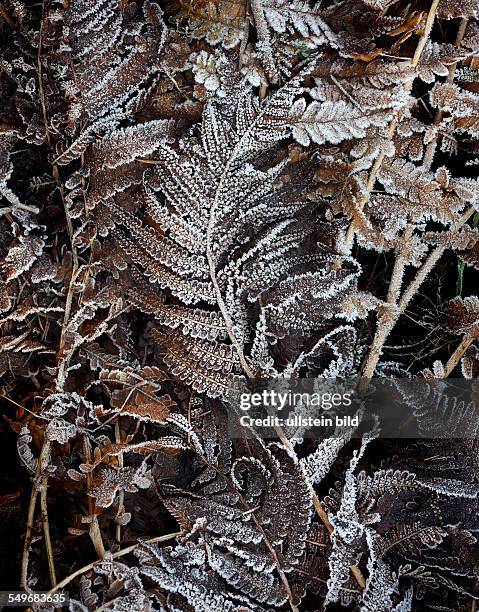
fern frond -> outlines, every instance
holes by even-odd
[[[296,196],[298,188],[312,178],[307,166],[287,181],[283,178],[288,162],[283,160],[264,168],[253,165],[252,160],[273,150],[290,133],[290,105],[301,89],[297,78],[282,88],[262,106],[255,104],[248,91],[240,91],[226,106],[210,100],[204,109],[200,144],[185,142],[183,147],[188,153],[173,148],[162,137],[156,148],[154,164],[143,176],[144,193],[139,201],[147,214],[146,223],[139,215],[126,210],[110,198],[104,202],[116,227],[116,241],[130,261],[138,265],[149,279],[184,304],[167,304],[162,298],[156,306],[154,296],[136,288],[130,292],[132,301],[153,315],[165,325],[195,339],[189,345],[177,334],[172,335],[184,347],[167,353],[169,362],[184,380],[195,380],[196,389],[209,392],[208,380],[214,397],[231,386],[222,384],[213,372],[238,372],[238,360],[248,376],[258,365],[249,361],[247,355],[256,317],[255,302],[260,296],[264,301],[263,321],[271,330],[280,329],[282,334],[298,330],[316,329],[337,313],[337,296],[353,290],[358,271],[355,262],[336,270],[334,258],[328,259],[311,252],[307,244],[316,229],[304,222],[308,204]],[[255,343],[253,354],[266,364],[266,344]],[[225,363],[227,344],[216,343],[226,335],[230,343],[230,352]],[[311,305],[309,315],[305,316],[304,301]],[[159,225],[161,232],[150,225],[149,218]],[[205,302],[214,308],[203,310],[201,302]],[[196,310],[185,306],[198,303]],[[229,359],[235,364],[226,367]]]
[[[147,1],[144,5],[142,19],[127,25],[116,0],[103,0],[99,3],[89,0],[86,4],[79,0],[72,0],[65,12],[64,38],[74,62],[74,80],[68,86],[74,97],[70,109],[70,124],[77,126],[90,123],[57,159],[57,163],[66,164],[82,154],[90,143],[100,134],[112,131],[122,119],[130,117],[140,106],[159,79],[159,54],[167,39],[167,30],[163,23],[161,10],[156,3]],[[130,44],[134,36],[142,36],[143,45]],[[122,138],[129,137],[127,132]]]

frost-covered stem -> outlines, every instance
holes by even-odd
[[[91,522],[90,525],[89,533],[97,555],[100,560],[104,558],[106,551],[103,542],[92,498],[88,495],[92,482],[91,472],[88,472],[86,477],[87,483],[87,492],[89,512],[89,517]],[[88,465],[91,461],[91,454],[90,443],[85,433],[83,436],[83,440],[84,462]]]
[[[361,376],[364,380],[364,384],[368,385],[368,379],[372,378],[377,364],[382,353],[385,342],[397,321],[399,314],[397,306],[393,308],[385,306],[383,310],[378,315],[378,322],[375,335],[365,364],[362,371]],[[363,391],[365,386],[360,386]]]
[[[22,556],[20,585],[25,591],[29,591],[28,582],[28,570],[30,547],[33,534],[33,528],[35,512],[38,495],[37,481],[42,474],[49,462],[50,454],[50,441],[45,438],[40,454],[35,472],[29,504],[25,537]]]
[[[33,214],[38,214],[39,210],[37,207],[24,204],[21,202],[19,202],[14,205],[14,208],[24,210]]]
[[[447,362],[444,367],[444,372],[446,377],[449,376],[458,364],[462,357],[474,340],[475,340],[476,336],[468,334],[466,334],[463,338],[461,342],[454,352],[449,358]]]
[[[278,80],[278,75],[275,66],[269,29],[266,20],[262,4],[262,0],[250,0],[250,5],[256,28],[258,40],[260,41],[262,47],[262,51],[266,58],[265,67],[268,73],[268,77],[271,83],[276,83]]]
[[[409,260],[409,258],[405,256],[404,252],[397,253],[388,291],[387,299],[387,303],[391,305],[397,304],[404,274],[405,268]],[[404,231],[401,241],[401,246],[407,246],[407,244],[411,238],[415,227],[411,224],[408,224]]]
[[[375,368],[382,352],[384,344],[396,321],[397,313],[397,302],[401,288],[405,268],[408,262],[408,258],[403,253],[399,252],[396,257],[388,292],[386,304],[382,310],[378,313],[378,319],[376,331],[371,348],[362,372],[362,378],[367,379],[363,383],[367,385],[367,380],[373,376]],[[410,239],[414,229],[412,225],[408,224],[404,232],[401,242],[404,246]]]
[[[57,581],[53,555],[53,550],[51,540],[49,524],[47,499],[48,483],[48,474],[46,474],[43,479],[41,487],[40,498],[40,504],[45,545],[47,556],[50,579],[52,588],[56,586]]]
[[[94,568],[100,561],[95,561],[80,568],[68,576],[51,589],[48,593],[52,594],[61,589],[62,589],[76,578]],[[175,532],[145,540],[145,543],[153,544],[171,540],[181,535],[182,532]],[[132,552],[142,544],[139,542],[111,554],[111,558],[115,559],[124,556]]]
[[[423,165],[427,172],[431,168],[435,153],[437,144],[437,140],[435,137],[427,146],[424,156]],[[468,19],[464,18],[461,20],[456,38],[455,45],[458,49],[462,46],[462,42],[468,25]],[[453,81],[458,62],[454,62],[448,69],[448,75],[446,79],[446,83],[452,83]],[[443,115],[442,111],[438,109],[434,118],[433,124],[437,125],[442,121]]]
[[[415,68],[418,64],[425,46],[428,40],[434,22],[437,9],[440,0],[433,0],[427,18],[424,30],[416,48],[414,55],[411,61],[411,66]],[[358,206],[362,211],[368,202],[381,168],[385,155],[382,151],[376,159],[369,175],[365,191],[359,200]],[[354,238],[356,227],[355,219],[353,218],[347,232],[341,252],[345,255],[349,254]],[[398,125],[398,118],[394,117],[390,122],[386,136],[387,140],[391,141]],[[414,81],[414,77],[407,80],[405,86],[407,90],[410,90]]]

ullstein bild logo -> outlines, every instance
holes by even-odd
[[[240,411],[247,412],[251,410],[256,413],[258,409],[264,409],[268,414],[264,416],[246,414],[240,416],[240,422],[242,426],[271,427],[279,427],[283,426],[294,427],[338,427],[343,426],[356,427],[359,423],[359,416],[343,415],[344,416],[323,414],[312,416],[298,413],[290,414],[291,410],[302,407],[308,410],[313,409],[327,412],[336,408],[346,408],[352,406],[352,392],[338,393],[297,393],[291,391],[284,392],[268,389],[261,392],[241,393],[239,400]],[[275,409],[280,414],[272,414]]]

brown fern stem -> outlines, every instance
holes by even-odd
[[[39,490],[37,484],[49,462],[50,456],[50,450],[51,446],[49,441],[45,438],[39,457],[34,476],[30,498],[27,519],[27,523],[23,549],[21,565],[21,572],[20,585],[24,590],[29,591],[28,580],[28,571],[30,548],[33,536],[33,530],[36,506]],[[43,483],[39,486],[44,486]]]
[[[48,513],[47,495],[48,489],[48,474],[46,474],[43,479],[41,487],[40,498],[40,505],[44,538],[51,585],[53,588],[57,582],[55,566],[54,562],[53,551],[50,533]]]
[[[98,519],[95,512],[95,505],[93,500],[88,494],[92,484],[91,472],[88,472],[86,477],[87,483],[87,491],[89,512],[90,524],[89,534],[98,558],[101,560],[105,557],[106,551],[103,542],[98,522]],[[84,461],[87,465],[91,463],[91,452],[90,443],[88,438],[85,433],[83,436],[83,443]]]
[[[450,375],[457,365],[469,347],[476,338],[475,335],[466,334],[463,338],[461,342],[453,353],[449,358],[444,367],[444,371],[446,378]]]

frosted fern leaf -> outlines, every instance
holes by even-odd
[[[274,149],[289,133],[289,108],[300,87],[294,79],[262,106],[257,106],[246,89],[223,105],[210,99],[202,117],[200,147],[185,140],[182,153],[174,149],[163,139],[158,141],[153,169],[144,175],[144,202],[148,216],[164,230],[161,234],[138,217],[118,206],[111,196],[104,202],[114,223],[124,229],[116,229],[117,242],[133,265],[132,276],[139,279],[140,269],[153,286],[169,291],[180,304],[168,304],[164,295],[139,283],[131,293],[131,301],[181,333],[157,338],[166,351],[166,361],[176,374],[200,391],[223,396],[237,375],[260,367],[247,354],[253,332],[267,334],[276,329],[285,335],[290,328],[313,329],[338,312],[337,296],[353,289],[358,270],[354,261],[345,262],[342,271],[334,271],[334,256],[310,253],[305,245],[311,230],[301,221],[308,204],[297,199],[296,187],[309,177],[300,171],[292,180],[284,181],[286,162],[282,160],[264,171],[251,162],[258,156]],[[267,327],[252,325],[251,307],[261,294],[266,297],[260,313]],[[303,300],[312,300],[309,321],[304,315]],[[200,302],[208,304],[210,309],[189,307]],[[229,342],[217,341],[226,336]]]

